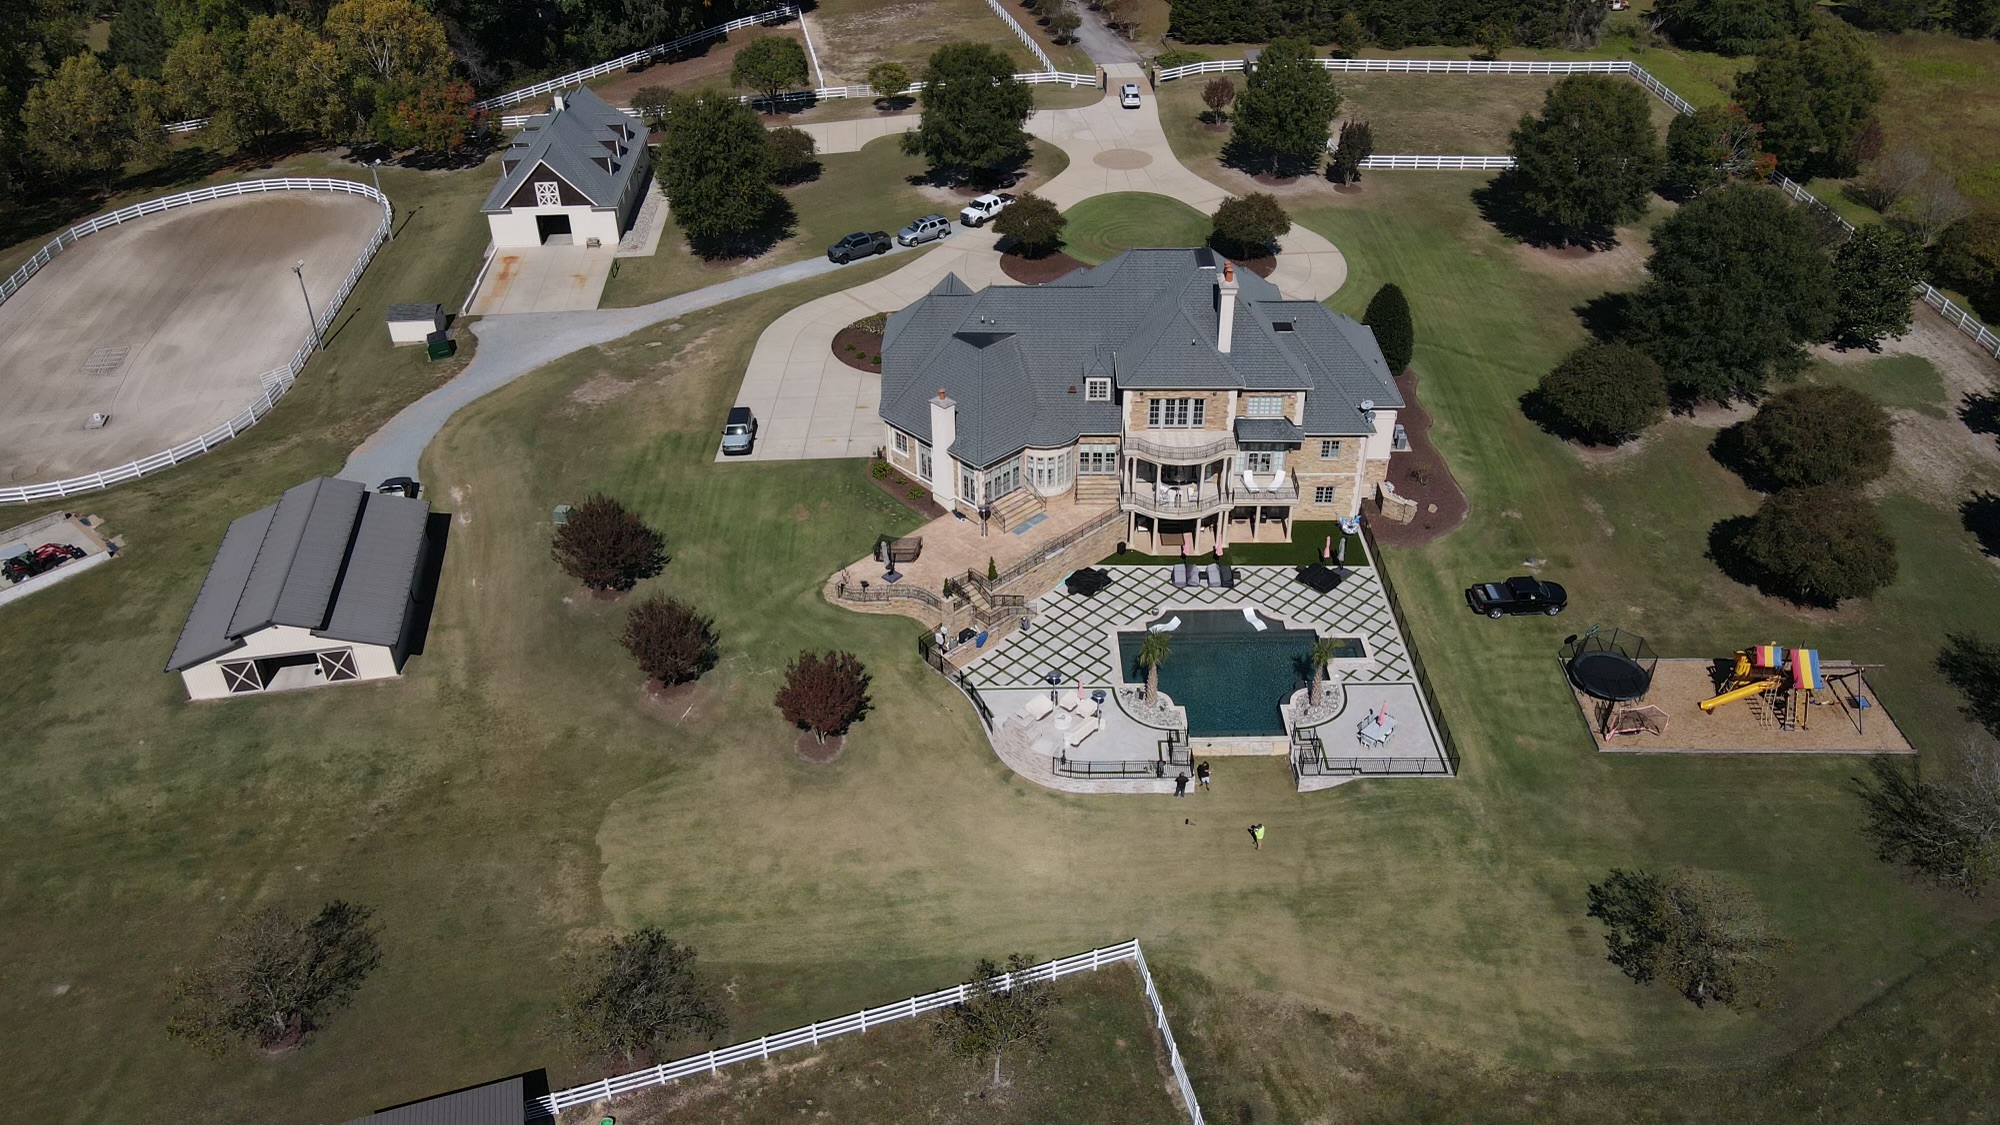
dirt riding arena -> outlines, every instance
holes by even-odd
[[[383,216],[379,205],[363,196],[292,190],[194,204],[143,218],[84,238],[48,264],[0,309],[0,484],[24,486],[114,468],[196,437],[244,410],[262,393],[259,376],[286,363],[310,330],[293,263],[305,260],[304,277],[319,315],[367,245]],[[93,412],[110,415],[103,428],[85,429]]]

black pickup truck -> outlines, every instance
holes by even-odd
[[[887,253],[893,244],[889,235],[883,231],[871,232],[857,232],[850,234],[828,247],[827,254],[830,261],[842,264],[860,258]]]
[[[1568,596],[1561,585],[1526,576],[1508,578],[1504,583],[1485,583],[1469,587],[1465,592],[1466,601],[1472,610],[1494,619],[1510,615],[1558,615],[1566,606]]]

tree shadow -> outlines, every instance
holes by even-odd
[[[1595,444],[1552,406],[1540,388],[1536,387],[1524,392],[1516,401],[1524,417],[1544,432],[1560,440],[1589,444]]]
[[[1958,411],[1960,420],[1975,433],[2000,436],[2000,392],[1988,393],[1971,393],[1964,396]]]
[[[1963,527],[1974,536],[1983,552],[1989,556],[2000,558],[2000,495],[1990,491],[1976,492],[1961,504],[1960,511]]]
[[[1523,198],[1523,186],[1516,171],[1502,171],[1485,185],[1471,192],[1473,200],[1483,218],[1506,236],[1539,248],[1581,248],[1587,250],[1609,249],[1617,245],[1616,231],[1607,225],[1577,231],[1566,229],[1547,222],[1528,210]]]
[[[1639,305],[1636,292],[1618,291],[1603,294],[1574,307],[1572,311],[1592,337],[1603,343],[1632,343],[1638,323]]]
[[[1274,151],[1256,146],[1245,141],[1240,134],[1232,132],[1221,153],[1220,162],[1225,166],[1254,177],[1268,175],[1281,179],[1289,179],[1318,174],[1318,160],[1307,162],[1283,159]]]
[[[798,219],[797,212],[789,200],[780,195],[756,226],[747,231],[725,236],[687,240],[691,251],[705,260],[752,259],[769,252],[773,247],[796,233]]]
[[[170,188],[184,187],[218,173],[230,165],[230,157],[197,147],[172,151],[160,165],[121,178],[108,189],[69,187],[58,190],[23,190],[0,209],[0,247],[47,236],[105,209],[114,195],[128,193],[151,193]]]
[[[792,168],[781,170],[773,176],[773,181],[781,186],[794,186],[819,180],[824,167],[816,157]]]
[[[1771,494],[1785,487],[1779,482],[1772,480],[1757,464],[1750,454],[1745,422],[1737,422],[1718,431],[1708,447],[1708,452],[1717,463],[1739,476],[1747,486],[1761,493]]]
[[[1778,593],[1769,587],[1769,576],[1751,559],[1747,550],[1747,539],[1754,525],[1754,518],[1748,514],[1723,519],[1714,524],[1709,532],[1706,556],[1730,579],[1768,594]]]

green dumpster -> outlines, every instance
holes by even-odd
[[[455,342],[450,339],[445,331],[441,330],[429,333],[426,338],[427,353],[429,360],[434,361],[452,357],[455,353]]]

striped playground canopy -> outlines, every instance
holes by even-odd
[[[1754,646],[1749,652],[1752,665],[1761,668],[1781,668],[1785,665],[1786,651],[1784,646],[1770,644]]]
[[[1817,691],[1824,690],[1824,683],[1821,675],[1820,662],[1817,650],[1794,649],[1792,665],[1792,690],[1806,690]]]

